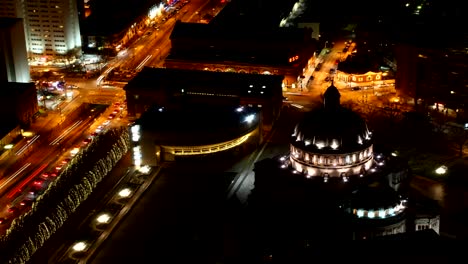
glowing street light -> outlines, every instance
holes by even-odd
[[[14,145],[12,144],[8,144],[4,146],[4,149],[12,149]]]
[[[254,120],[255,116],[256,115],[253,114],[246,116],[244,121],[248,123],[250,123]]]
[[[127,188],[126,188],[122,190],[121,190],[118,195],[121,197],[126,197],[130,196],[131,192],[131,190]]]
[[[144,174],[148,174],[151,170],[151,167],[147,165],[143,166],[138,169],[139,171],[140,172]]]
[[[443,166],[438,167],[435,171],[437,175],[438,174],[441,175],[446,174],[448,169],[447,167],[443,165]]]
[[[108,214],[104,213],[99,216],[98,217],[96,220],[97,220],[97,222],[101,223],[105,223],[104,224],[109,222],[110,218],[110,216]]]
[[[87,244],[84,242],[78,242],[74,244],[72,248],[73,248],[74,251],[84,251],[86,248]]]

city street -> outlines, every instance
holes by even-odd
[[[31,263],[43,263],[45,258],[54,263],[118,263],[126,261],[132,263],[191,263],[220,261],[227,255],[236,255],[242,245],[238,244],[244,225],[248,225],[248,219],[242,219],[242,209],[248,205],[249,196],[255,185],[254,166],[255,162],[289,153],[290,133],[305,113],[321,106],[323,93],[332,83],[341,92],[341,104],[360,113],[366,118],[371,114],[399,116],[405,110],[402,105],[393,104],[395,93],[381,94],[378,89],[383,84],[393,87],[392,81],[362,84],[370,89],[351,89],[358,84],[341,82],[334,78],[334,73],[340,67],[338,62],[346,59],[350,52],[343,52],[345,40],[327,44],[313,61],[298,87],[286,89],[283,94],[285,98],[282,112],[271,133],[265,137],[265,142],[257,150],[238,161],[226,159],[215,164],[175,164],[154,168],[150,176],[140,178],[135,173],[129,152],[115,168],[109,178],[51,240],[33,256]],[[40,142],[30,147],[24,142],[16,148],[26,145],[26,154],[21,158],[11,156],[8,162],[12,164],[21,159],[0,183],[3,196],[9,198],[0,200],[0,217],[9,218],[12,186],[21,190],[47,168],[56,168],[56,162],[69,158],[69,150],[107,121],[115,102],[121,103],[125,102],[125,83],[145,66],[163,67],[164,58],[169,54],[171,46],[169,37],[176,21],[199,22],[207,14],[219,12],[221,5],[202,0],[194,0],[181,8],[176,15],[160,21],[144,30],[136,41],[120,52],[118,56],[104,64],[99,76],[88,78],[64,77],[68,85],[74,85],[74,97],[36,120],[32,127],[37,134],[41,134]],[[463,221],[468,219],[468,193],[462,188],[449,188],[445,185],[416,175],[411,184],[414,193],[437,201],[443,208],[441,232],[448,237],[467,237],[468,229]],[[88,119],[75,119],[71,122],[69,117],[81,103],[104,105],[105,109]],[[123,186],[133,186],[138,191],[131,201],[114,203],[113,196]],[[115,211],[120,210],[118,215],[97,228],[96,217],[109,203]],[[81,241],[91,229],[93,235],[99,232],[99,239],[88,242],[95,243],[77,254],[72,248],[75,243]],[[111,126],[127,126],[124,109],[118,118],[112,121]],[[3,224],[1,232],[9,226]],[[44,131],[51,134],[46,139]],[[462,220],[454,219],[462,215]]]

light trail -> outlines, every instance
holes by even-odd
[[[18,150],[15,154],[16,155],[20,155],[25,151],[26,151],[29,146],[30,146],[38,139],[40,135],[36,135],[30,139],[27,144],[26,144]]]
[[[99,86],[101,82],[115,67],[116,66],[112,66],[110,67],[105,71],[104,72],[104,73],[99,76],[96,81],[97,81],[97,85]]]
[[[75,128],[83,122],[82,120],[75,122],[73,125],[68,128],[59,136],[50,143],[50,145],[55,145],[59,144],[60,141],[65,137]]]
[[[34,178],[46,168],[48,164],[43,164],[43,165],[34,171],[28,178],[23,181],[19,187],[19,189],[21,189]]]
[[[149,60],[152,56],[153,55],[148,55],[136,68],[135,70],[138,71],[142,68],[144,67],[144,66]]]
[[[31,165],[31,163],[27,163],[20,168],[20,169],[10,176],[3,181],[0,185],[0,190],[4,188],[14,179],[19,175]]]

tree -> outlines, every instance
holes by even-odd
[[[450,125],[448,131],[448,135],[450,140],[455,146],[457,150],[458,154],[460,158],[463,157],[463,151],[464,147],[468,140],[468,131],[464,129],[465,128],[461,125]]]

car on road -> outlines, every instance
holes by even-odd
[[[16,207],[14,206],[7,209],[8,213],[13,214],[19,212],[19,209]]]
[[[82,145],[86,145],[90,143],[92,140],[92,138],[90,137],[88,137],[82,141]]]
[[[320,63],[316,66],[315,71],[320,71],[320,70],[323,65],[323,63]]]
[[[19,205],[24,206],[32,206],[33,202],[33,200],[26,199],[22,201],[21,201]]]
[[[355,86],[357,87],[352,87],[351,90],[353,91],[357,91],[361,90],[361,87]]]

